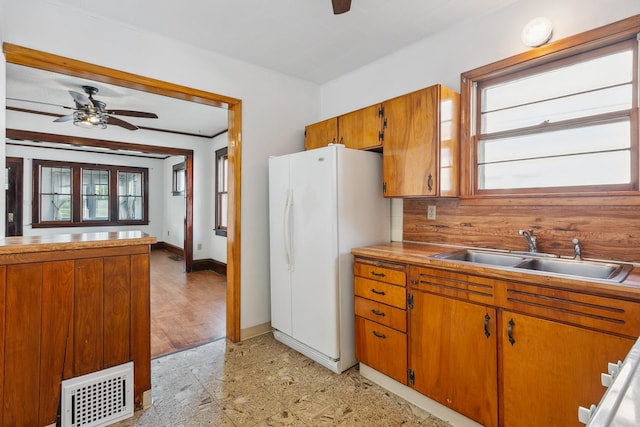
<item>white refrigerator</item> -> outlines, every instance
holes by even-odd
[[[354,341],[354,304],[352,248],[390,241],[390,206],[382,191],[382,156],[378,153],[349,149],[340,144],[269,159],[270,280],[271,292],[271,322],[275,338],[331,370],[340,373],[356,364]]]

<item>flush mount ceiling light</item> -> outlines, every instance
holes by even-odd
[[[537,47],[542,45],[549,41],[552,35],[552,31],[553,29],[551,21],[545,17],[536,17],[527,23],[523,29],[521,35],[521,39],[524,44],[531,47]]]

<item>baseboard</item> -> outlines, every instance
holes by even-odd
[[[241,329],[240,334],[240,341],[243,341],[261,335],[272,332],[271,322],[267,322],[262,324],[243,329]]]
[[[177,255],[184,256],[184,251],[183,249],[165,242],[158,242],[151,245],[151,249],[154,250],[164,250],[177,254]]]
[[[219,274],[226,276],[227,266],[226,264],[209,258],[210,259],[205,259],[193,260],[192,265],[192,271],[204,271],[208,270],[213,271]]]

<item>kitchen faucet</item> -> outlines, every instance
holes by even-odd
[[[581,259],[581,246],[578,238],[574,238],[572,241],[572,242],[574,245],[574,259],[580,261]]]
[[[523,236],[528,246],[528,251],[532,253],[536,253],[537,251],[537,239],[535,235],[534,236],[534,231],[533,229],[529,229],[529,231],[521,230],[518,231],[519,235]]]

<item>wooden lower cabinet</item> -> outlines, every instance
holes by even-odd
[[[497,322],[496,309],[424,292],[412,291],[411,296],[412,303],[409,309],[410,329],[409,340],[409,384],[417,391],[468,417],[488,427],[498,426],[497,347]]]
[[[355,321],[356,351],[356,359],[362,363],[373,368],[382,373],[406,385],[407,371],[407,338],[406,334],[393,329],[378,323],[356,316]]]
[[[26,253],[17,255],[0,255],[0,338],[3,344],[0,348],[0,425],[44,426],[58,423],[61,392],[61,381],[131,361],[134,362],[134,397],[137,408],[142,406],[144,393],[151,390],[150,365],[150,308],[149,245],[123,247]]]
[[[598,381],[601,372],[606,372],[608,362],[616,362],[624,358],[631,348],[635,340],[511,312],[505,311],[501,314],[500,343],[501,349],[502,407],[501,425],[511,427],[528,426],[583,426],[577,419],[578,406],[588,407],[593,403],[599,401],[606,389]]]

